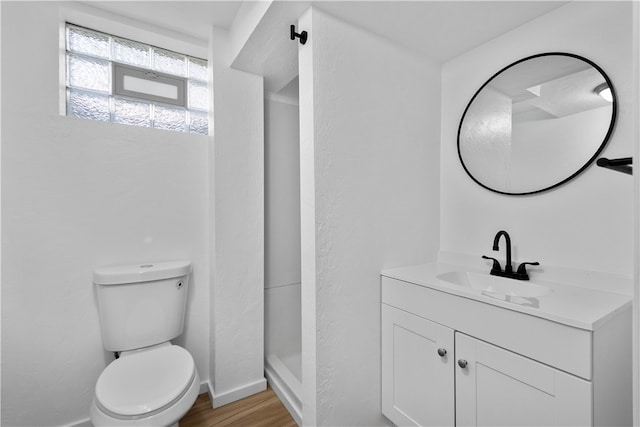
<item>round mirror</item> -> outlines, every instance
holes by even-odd
[[[458,153],[464,169],[476,183],[494,192],[512,195],[524,195],[548,190],[564,183],[581,173],[598,155],[606,144],[612,132],[616,115],[616,95],[610,80],[601,68],[591,61],[577,55],[565,53],[546,53],[528,57],[511,64],[494,75],[475,93],[463,114],[458,131]]]

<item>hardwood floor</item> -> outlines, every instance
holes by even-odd
[[[208,394],[201,394],[187,414],[179,421],[179,427],[237,426],[250,427],[297,427],[297,425],[269,385],[265,391],[215,409],[212,409]]]

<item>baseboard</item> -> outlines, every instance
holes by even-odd
[[[210,381],[209,379],[206,383],[207,387],[207,389],[206,391],[209,397],[209,401],[212,402],[213,402],[214,391],[213,386]]]
[[[298,426],[302,426],[301,402],[299,397],[301,385],[295,377],[290,373],[286,367],[280,368],[280,371],[285,373],[291,376],[288,384],[286,379],[281,376],[274,364],[278,364],[283,366],[281,361],[272,355],[265,364],[265,373],[268,382],[273,390],[292,417]],[[293,388],[290,386],[294,381],[298,383]]]
[[[209,393],[213,408],[217,408],[224,405],[228,404],[257,393],[266,390],[267,384],[265,377],[259,380],[223,393],[216,393],[209,382]]]
[[[204,393],[208,393],[211,386],[209,381],[205,381],[200,384],[199,395]]]

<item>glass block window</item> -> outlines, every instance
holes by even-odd
[[[207,135],[209,99],[207,61],[193,57],[67,23],[66,32],[66,114],[70,116],[115,123]]]

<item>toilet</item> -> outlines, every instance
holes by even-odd
[[[103,345],[106,350],[117,353],[118,357],[107,366],[98,378],[90,411],[91,420],[94,426],[177,426],[180,419],[191,407],[199,394],[200,380],[193,358],[188,351],[169,342],[183,333],[189,277],[191,266],[190,261],[176,261],[95,269],[93,276],[97,297]]]

